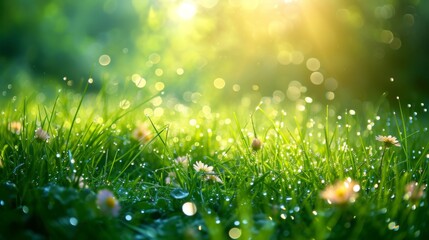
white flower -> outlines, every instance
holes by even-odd
[[[198,172],[211,173],[213,172],[213,167],[205,164],[200,161],[196,162],[193,166],[194,170]]]
[[[182,166],[185,169],[187,169],[189,165],[189,160],[187,156],[180,156],[175,159],[175,163]]]
[[[209,174],[205,176],[205,180],[207,181],[211,181],[216,182],[223,184],[223,182],[217,175],[213,174]]]
[[[115,217],[119,215],[120,207],[119,201],[116,199],[112,192],[106,189],[105,189],[98,191],[97,198],[97,202],[96,200],[97,205],[103,214],[108,215],[106,216],[111,216]]]
[[[376,138],[376,140],[384,143],[385,147],[389,147],[394,146],[400,147],[401,146],[399,142],[396,137],[390,136],[392,135],[386,136],[378,135]]]

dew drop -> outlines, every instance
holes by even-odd
[[[23,206],[22,209],[23,213],[28,214],[29,210],[30,209],[26,206]]]
[[[173,198],[177,199],[181,199],[186,198],[189,194],[189,192],[184,189],[178,188],[176,188],[172,190],[170,194]]]
[[[72,217],[69,219],[69,223],[73,226],[77,226],[78,223],[78,219],[74,217]]]

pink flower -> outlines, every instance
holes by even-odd
[[[35,138],[41,141],[48,141],[50,137],[48,133],[41,128],[38,128],[35,132]]]
[[[120,207],[121,209],[119,202],[115,197],[112,192],[106,189],[105,189],[98,191],[97,198],[97,202],[96,200],[97,205],[103,214],[110,216],[116,217],[119,215]]]

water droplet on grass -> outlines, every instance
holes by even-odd
[[[73,226],[77,226],[78,222],[78,220],[74,217],[72,217],[69,219],[69,223]]]
[[[173,198],[177,199],[181,199],[186,198],[189,194],[189,192],[183,189],[179,188],[176,188],[172,190],[170,194]]]
[[[24,206],[23,205],[22,210],[25,214],[28,214],[29,210],[30,209],[26,206]]]

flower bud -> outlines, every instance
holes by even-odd
[[[251,146],[254,151],[258,151],[260,150],[262,146],[262,142],[257,138],[254,138],[252,142]]]

